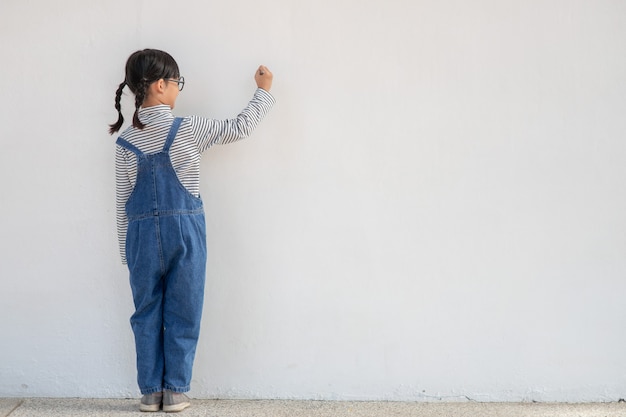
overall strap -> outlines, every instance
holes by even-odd
[[[120,137],[120,138],[117,139],[116,144],[131,151],[136,154],[137,157],[142,157],[140,156],[144,155],[138,148],[129,142],[125,140]]]
[[[179,117],[175,118],[172,125],[167,137],[163,150],[165,152],[169,152],[169,150],[174,140],[180,125],[183,119]]]

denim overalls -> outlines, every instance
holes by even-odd
[[[136,310],[130,319],[136,342],[138,385],[143,395],[168,389],[177,392],[189,392],[193,364],[199,332],[204,294],[206,259],[206,232],[203,207],[201,199],[192,195],[180,182],[171,163],[169,152],[182,119],[175,118],[162,151],[155,154],[145,154],[132,144],[121,138],[116,142],[137,155],[137,177],[135,186],[126,204],[128,223],[126,246],[127,263],[130,273],[130,283]]]

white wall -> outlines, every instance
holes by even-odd
[[[249,141],[210,150],[203,159],[202,191],[207,208],[209,256],[205,312],[191,395],[203,398],[275,398],[516,401],[605,401],[621,399],[626,391],[626,256],[626,163],[626,2],[619,0],[436,0],[205,1],[67,0],[63,2],[0,0],[0,171],[3,181],[0,203],[0,396],[135,396],[134,346],[128,319],[133,310],[126,271],[118,259],[114,217],[113,140],[105,131],[116,116],[112,100],[127,57],[132,51],[149,46],[169,51],[177,60],[188,83],[177,104],[176,115],[198,114],[218,118],[234,116],[253,94],[253,71],[262,62],[274,71],[276,106]],[[127,99],[124,110],[130,119],[133,104]]]

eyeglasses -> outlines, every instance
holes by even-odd
[[[183,76],[182,76],[177,79],[170,78],[168,81],[172,81],[177,83],[179,91],[182,91],[184,87],[185,81]]]

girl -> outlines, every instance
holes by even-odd
[[[236,118],[229,120],[215,120],[194,116],[176,119],[172,113],[177,98],[185,83],[175,60],[167,53],[159,50],[147,49],[133,53],[127,60],[124,80],[117,89],[115,103],[119,119],[109,127],[112,135],[123,125],[120,101],[124,87],[128,86],[135,97],[135,111],[132,124],[118,137],[116,149],[116,192],[118,237],[122,262],[128,266],[135,309],[131,322],[136,344],[138,384],[143,396],[140,403],[140,411],[157,411],[162,407],[165,412],[178,412],[190,406],[189,398],[183,393],[189,391],[194,358],[199,333],[204,291],[206,256],[206,237],[203,207],[199,194],[199,166],[201,154],[214,144],[226,144],[248,137],[274,104],[274,98],[269,93],[274,75],[264,66],[260,66],[254,76],[258,88],[249,104]]]

